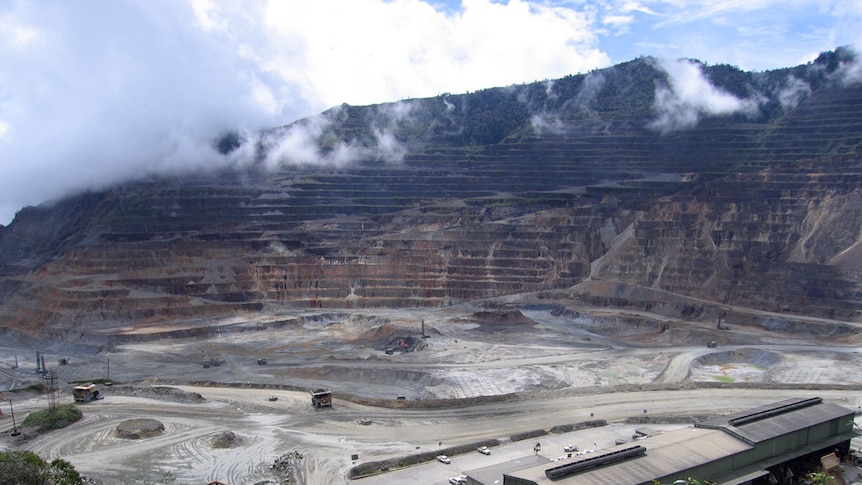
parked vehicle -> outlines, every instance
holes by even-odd
[[[466,483],[466,475],[458,475],[460,476],[450,477],[449,479],[449,483],[453,485],[462,485]]]
[[[482,446],[482,447],[477,448],[477,451],[485,455],[490,455],[491,453],[490,449],[486,446]]]
[[[564,451],[568,453],[576,452],[580,451],[579,450],[578,446],[574,445],[568,445],[564,447]]]
[[[451,462],[450,458],[448,456],[444,455],[437,455],[436,457],[437,461],[438,461],[445,464],[450,464]]]

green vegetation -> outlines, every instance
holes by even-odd
[[[713,376],[714,379],[720,382],[727,383],[732,383],[736,380],[734,378],[729,376],[723,375],[719,375],[717,376]]]
[[[31,384],[25,387],[21,388],[12,389],[5,392],[11,392],[15,393],[22,392],[33,392],[44,393],[47,389],[43,383],[39,382],[37,383]]]
[[[827,485],[835,483],[836,481],[835,477],[825,473],[821,472],[813,472],[806,475],[806,478],[811,481],[812,485]]]
[[[179,483],[174,475],[169,471],[164,473],[163,473],[161,477],[154,481],[150,479],[146,478],[136,477],[132,483],[135,485],[168,485],[175,484]]]
[[[70,404],[51,409],[47,409],[34,412],[29,414],[22,422],[22,427],[35,428],[40,432],[63,428],[81,419],[82,413],[76,406]]]
[[[352,468],[349,475],[352,478],[358,478],[376,475],[384,471],[404,468],[436,460],[437,455],[443,454],[449,456],[454,456],[467,453],[474,453],[479,446],[487,446],[491,447],[500,445],[500,441],[492,439],[469,444],[437,449],[437,450],[418,453],[411,455],[393,458],[388,460],[369,462],[363,463]]]
[[[12,483],[20,485],[74,485],[83,484],[83,480],[73,466],[64,460],[58,458],[48,463],[36,454],[30,451],[0,451],[0,477],[3,477],[3,483]]]
[[[113,385],[119,385],[123,383],[111,379],[101,378],[96,379],[80,380],[72,380],[68,381],[69,384],[74,385],[95,384],[99,384],[104,385],[110,382],[112,386]]]

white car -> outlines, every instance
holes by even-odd
[[[579,451],[579,448],[577,446],[573,445],[568,445],[564,447],[564,451],[568,453],[577,452]]]
[[[452,462],[451,461],[448,456],[444,455],[438,455],[437,457],[436,455],[437,462],[438,461],[445,464],[449,464]]]
[[[466,483],[466,475],[460,475],[458,476],[449,478],[449,483],[453,485],[462,485]]]
[[[482,454],[486,455],[490,455],[491,454],[491,450],[486,446],[482,446],[482,447],[477,448],[477,451]]]

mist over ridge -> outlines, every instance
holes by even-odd
[[[859,45],[860,10],[838,1],[816,6],[775,1],[717,6],[658,2],[569,2],[561,0],[481,0],[433,2],[425,0],[372,0],[359,4],[350,0],[300,1],[287,4],[270,0],[235,2],[200,0],[138,2],[123,0],[106,5],[91,3],[73,6],[55,2],[8,2],[0,8],[0,213],[0,224],[8,224],[21,207],[149,176],[240,166],[249,160],[226,157],[212,149],[212,140],[226,133],[259,138],[261,132],[345,104],[356,106],[469,92],[591,72],[646,55],[659,59],[695,58],[761,72],[809,62],[835,45]],[[708,107],[682,101],[659,123],[689,123]],[[355,159],[360,146],[324,147],[329,163],[342,164]],[[292,140],[268,140],[275,153],[305,149],[305,134],[295,132]],[[383,158],[398,159],[400,147],[383,129],[378,145],[392,148]],[[559,127],[551,114],[533,119],[548,129]],[[302,157],[311,162],[314,153],[306,150]]]
[[[862,93],[856,52],[840,47],[804,65],[764,72],[747,72],[733,66],[690,60],[668,61],[645,57],[607,68],[551,80],[374,105],[340,105],[290,124],[259,131],[228,131],[206,141],[213,156],[207,168],[157,174],[19,211],[13,223],[0,229],[0,310],[11,329],[64,333],[68,329],[259,312],[266,308],[440,307],[480,299],[560,292],[591,305],[653,306],[655,302],[621,295],[657,292],[710,302],[821,318],[854,320],[862,315],[861,247],[862,221],[858,214],[862,141],[859,136]],[[682,303],[666,311],[706,312]]]
[[[111,164],[97,177],[89,178],[82,186],[77,178],[47,177],[46,188],[54,200],[85,190],[99,190],[120,183],[165,175],[180,176],[197,172],[262,166],[271,171],[291,166],[344,168],[360,162],[398,163],[411,150],[437,140],[468,146],[495,144],[526,129],[542,134],[578,135],[561,122],[562,118],[591,113],[600,120],[610,98],[630,104],[641,125],[659,136],[695,127],[705,117],[741,117],[752,122],[766,122],[794,108],[816,88],[828,83],[851,85],[861,81],[858,53],[851,47],[842,47],[808,64],[751,74],[729,65],[710,65],[698,60],[682,59],[673,60],[644,57],[612,67],[552,80],[485,89],[465,94],[448,94],[366,106],[341,105],[281,127],[265,129],[224,129],[216,121],[206,130],[195,127],[173,129],[168,139],[153,139],[135,152],[107,154],[114,149],[108,139],[104,147],[106,158],[139,158],[142,170],[127,174],[120,164]]]
[[[288,125],[255,133],[232,134],[233,144],[222,153],[234,164],[242,165],[254,159],[272,171],[287,166],[327,166],[342,168],[361,161],[369,162],[398,163],[410,149],[441,139],[457,145],[487,145],[497,143],[524,130],[547,134],[577,136],[577,132],[563,126],[561,118],[593,113],[599,119],[609,98],[634,105],[642,127],[653,131],[659,136],[695,127],[701,119],[711,117],[741,117],[754,123],[767,122],[793,109],[817,87],[825,84],[851,85],[862,83],[857,53],[849,48],[840,48],[834,52],[824,53],[815,63],[761,73],[748,73],[727,65],[710,66],[698,60],[641,58],[621,65],[554,80],[492,88],[464,94],[442,94],[432,98],[411,99],[369,106],[352,106],[345,104]],[[613,78],[612,92],[608,92],[608,78]]]

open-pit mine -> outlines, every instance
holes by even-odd
[[[526,456],[556,460],[568,444],[603,450],[645,426],[660,431],[789,398],[819,397],[852,410],[862,410],[862,257],[862,85],[854,52],[839,48],[806,65],[760,73],[696,63],[705,84],[758,106],[756,112],[714,115],[695,113],[693,126],[658,126],[670,116],[660,101],[674,94],[668,73],[650,57],[559,80],[375,106],[338,106],[318,116],[260,134],[249,162],[236,168],[133,182],[22,210],[0,236],[0,448],[64,458],[93,484],[196,483],[253,484],[442,483],[467,471]],[[306,166],[271,158],[282,142],[311,125],[321,128],[314,139],[320,157],[348,148],[363,155],[348,165]],[[61,430],[42,432],[21,425],[30,412],[74,401],[84,418]],[[252,142],[229,133],[216,146],[229,153]],[[790,81],[808,87],[790,102],[785,93]],[[383,152],[380,134],[400,149]]]

